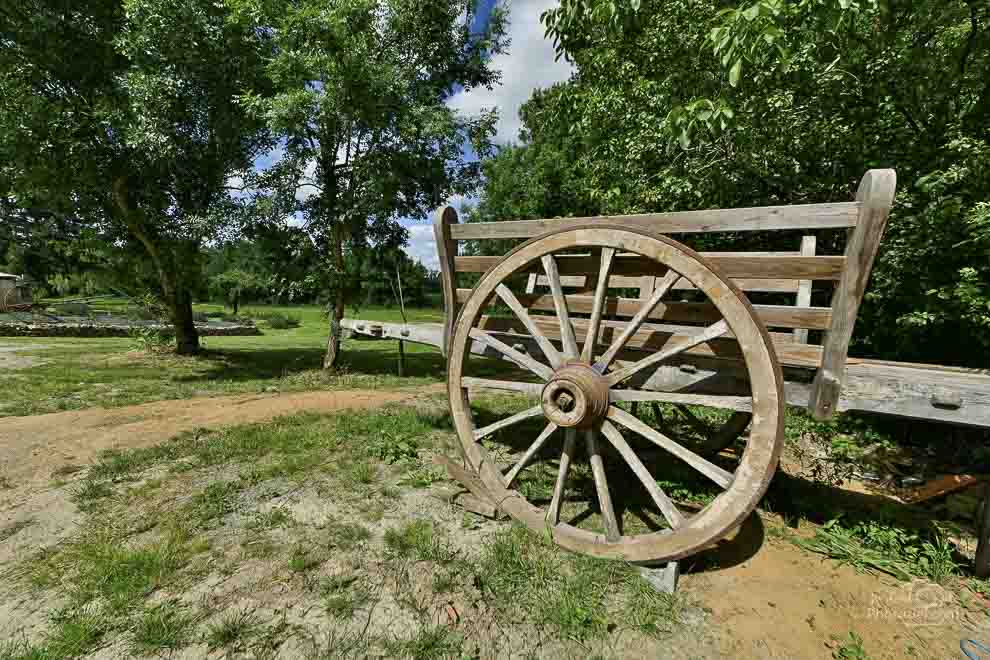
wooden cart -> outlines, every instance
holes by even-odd
[[[416,342],[443,348],[448,360],[447,379],[450,406],[466,464],[501,509],[534,530],[548,531],[560,546],[587,554],[639,562],[673,560],[693,554],[734,530],[753,510],[773,477],[782,445],[785,404],[806,407],[822,420],[839,411],[853,410],[990,427],[990,376],[968,370],[849,358],[846,352],[894,195],[894,170],[870,170],[863,178],[854,202],[603,217],[459,224],[454,208],[441,209],[435,223],[445,306],[444,324],[398,324],[344,319],[341,326],[359,335]],[[695,512],[679,506],[658,485],[643,456],[658,449],[706,477],[721,490],[711,503]],[[696,252],[666,234],[798,230],[794,252]],[[618,484],[608,482],[608,462],[624,461],[643,486],[658,514],[654,525],[630,525],[612,504]],[[589,470],[597,498],[599,526],[588,528],[561,514],[565,491],[578,460]],[[703,442],[683,443],[657,423],[657,414],[638,414],[656,403],[673,404],[706,438]],[[471,405],[474,391],[520,393],[518,412],[483,424]],[[486,440],[521,422],[540,418],[542,429],[511,462]],[[516,484],[526,469],[552,455],[556,478],[550,498],[529,497]],[[457,242],[532,238],[503,256],[458,256]],[[848,228],[844,255],[816,255],[814,230]],[[712,456],[748,430],[748,438],[734,467]],[[518,365],[514,376],[484,377],[486,357],[502,358]],[[832,290],[829,307],[811,305],[813,289],[823,285]],[[458,288],[459,274],[482,274],[473,288]],[[699,416],[704,408],[724,412]],[[761,297],[778,304],[757,304]]]

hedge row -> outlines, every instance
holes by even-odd
[[[150,325],[134,326],[118,324],[67,323],[57,324],[41,324],[0,322],[0,336],[16,337],[131,337],[135,331],[150,329],[159,331],[163,335],[174,335],[174,329],[167,325]],[[236,325],[219,327],[196,325],[199,336],[249,336],[262,334],[258,328],[253,325]]]

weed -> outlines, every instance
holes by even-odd
[[[416,520],[401,527],[387,530],[384,536],[385,544],[388,550],[394,557],[413,558],[420,561],[433,561],[440,564],[446,564],[452,562],[456,557],[456,552],[442,539],[437,536],[433,523],[425,520]]]
[[[148,353],[159,354],[169,352],[174,348],[175,343],[174,336],[167,334],[156,328],[148,327],[131,329],[130,334],[136,349]]]
[[[304,573],[322,564],[325,558],[315,553],[311,550],[301,545],[297,545],[292,549],[288,563],[288,568],[292,571],[298,573]]]
[[[392,640],[385,644],[385,650],[389,656],[405,658],[412,658],[416,660],[430,660],[459,656],[463,642],[462,637],[441,626],[421,628],[414,637]]]
[[[331,521],[326,524],[325,529],[329,537],[329,545],[343,550],[351,550],[370,538],[371,534],[370,530],[360,524],[347,522],[339,523]]]
[[[367,590],[358,584],[356,576],[335,576],[324,580],[320,587],[320,591],[323,599],[324,606],[328,614],[338,619],[344,620],[349,619],[362,607],[370,601],[370,594]]]
[[[219,621],[208,625],[204,641],[211,650],[223,648],[232,649],[240,648],[243,644],[258,632],[259,622],[252,610],[245,609],[223,615]]]
[[[92,508],[97,500],[103,499],[112,496],[114,493],[113,489],[106,483],[101,481],[86,480],[83,485],[75,489],[72,494],[72,498],[84,511]]]
[[[252,533],[241,544],[243,556],[250,559],[267,559],[274,556],[279,550],[279,545],[274,542],[265,535],[257,533]]]
[[[841,646],[835,649],[832,655],[835,660],[869,660],[869,657],[864,648],[862,638],[854,632],[850,631],[847,638],[832,637],[837,642],[842,642]]]
[[[184,646],[191,637],[191,629],[195,622],[195,618],[183,610],[181,606],[174,601],[168,601],[143,612],[134,626],[132,641],[132,650],[136,653],[148,654],[163,650],[173,650]]]
[[[458,576],[456,572],[450,571],[440,571],[433,574],[432,587],[433,592],[437,594],[451,593],[455,590],[458,584]]]
[[[371,484],[376,475],[376,470],[374,465],[367,461],[357,461],[349,466],[346,474],[347,480],[353,483],[366,484]]]
[[[287,527],[295,524],[295,520],[288,509],[284,507],[276,507],[264,513],[258,512],[252,521],[248,523],[247,528],[253,530],[267,530],[282,527]]]
[[[269,312],[265,313],[256,313],[255,316],[265,321],[270,329],[283,330],[300,327],[302,320],[297,316],[291,315],[281,312]]]
[[[954,549],[946,539],[940,528],[936,527],[923,536],[882,520],[865,520],[848,524],[841,518],[834,518],[816,530],[814,539],[795,539],[795,543],[808,550],[826,555],[843,563],[850,564],[859,571],[876,570],[887,573],[901,580],[908,581],[913,576],[924,577],[936,582],[941,582],[958,572],[959,567],[954,558]]]
[[[400,480],[399,484],[416,488],[426,488],[437,482],[445,480],[446,476],[445,471],[436,466],[423,466],[412,469]]]
[[[195,495],[191,501],[190,514],[199,526],[206,526],[233,512],[235,508],[236,497],[242,487],[237,482],[223,481],[218,481],[210,484],[202,492]]]

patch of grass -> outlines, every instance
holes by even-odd
[[[432,585],[433,592],[437,594],[451,593],[458,587],[458,575],[456,571],[444,571],[439,571],[433,574]]]
[[[220,620],[208,625],[204,639],[211,651],[222,648],[230,650],[236,650],[242,648],[244,644],[259,632],[260,623],[253,611],[247,609],[228,613],[221,616]]]
[[[91,509],[98,500],[104,499],[112,496],[114,492],[110,485],[105,482],[86,479],[83,484],[72,492],[72,499],[84,510]]]
[[[497,532],[488,542],[476,563],[475,580],[497,610],[512,619],[521,613],[536,624],[550,627],[563,637],[579,641],[604,636],[612,626],[630,627],[655,636],[669,633],[677,625],[680,609],[677,602],[652,593],[635,570],[627,564],[561,552],[546,539],[519,525]]]
[[[958,573],[959,567],[954,558],[954,549],[937,527],[923,535],[882,520],[866,520],[851,522],[836,517],[817,529],[812,539],[795,538],[794,542],[802,548],[828,556],[842,563],[851,565],[858,571],[880,571],[907,582],[915,576],[923,577],[936,582],[941,582]]]
[[[832,656],[835,660],[870,660],[863,646],[863,641],[861,637],[854,632],[850,631],[847,638],[842,638],[832,637],[837,642],[842,642],[841,646],[839,646],[833,651]]]
[[[360,460],[349,465],[346,471],[346,477],[349,482],[366,485],[373,482],[376,475],[376,469],[374,465],[368,461]]]
[[[194,495],[191,501],[188,513],[198,526],[207,526],[229,514],[235,510],[237,496],[241,489],[241,483],[229,481],[218,481],[210,484],[201,492]]]
[[[313,550],[302,545],[297,545],[292,549],[288,563],[288,567],[292,572],[301,573],[306,572],[317,567],[325,561],[325,558]]]
[[[456,558],[456,552],[440,537],[431,521],[421,520],[415,520],[401,527],[389,529],[385,532],[384,539],[387,550],[393,557],[410,558],[420,561],[433,561],[440,564],[448,564]]]
[[[191,638],[192,629],[195,624],[195,617],[186,611],[176,601],[169,601],[143,611],[134,625],[131,647],[135,654],[150,654],[166,650],[171,651],[185,646]]]
[[[349,619],[360,609],[370,601],[371,595],[361,583],[356,575],[339,575],[326,578],[321,581],[319,588],[325,609],[330,616],[343,620]]]
[[[391,657],[411,658],[418,660],[433,660],[460,656],[464,638],[443,626],[422,627],[414,636],[404,639],[391,640],[385,644],[386,653]]]
[[[258,512],[252,521],[248,523],[247,528],[253,530],[268,530],[281,527],[288,527],[294,525],[296,522],[288,509],[284,507],[275,507],[264,513]]]
[[[405,474],[399,482],[400,485],[409,486],[415,488],[425,488],[434,484],[447,478],[444,470],[437,466],[428,465],[414,468]]]
[[[241,542],[241,547],[244,557],[250,559],[267,559],[272,557],[279,552],[280,546],[265,535],[256,532],[251,534]]]
[[[353,549],[372,537],[369,529],[357,523],[331,521],[326,524],[325,529],[329,539],[329,546],[341,549],[346,551]]]

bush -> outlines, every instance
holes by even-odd
[[[209,321],[209,314],[202,312],[193,312],[193,318],[194,322],[199,323],[204,323]]]
[[[162,353],[170,351],[174,348],[174,337],[157,329],[151,328],[139,328],[131,331],[131,337],[134,339],[138,349],[144,351],[154,353]]]
[[[302,321],[297,317],[292,316],[279,312],[272,312],[257,315],[263,319],[271,329],[277,329],[281,330],[299,327]]]
[[[84,317],[90,317],[92,313],[89,305],[82,303],[63,303],[54,306],[56,313],[63,316]]]

